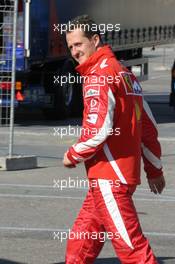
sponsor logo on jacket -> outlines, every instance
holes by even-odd
[[[90,97],[99,96],[100,94],[100,86],[98,85],[92,85],[94,86],[90,85],[92,86],[85,86],[84,91],[85,89],[85,95],[84,96],[85,98]]]
[[[96,124],[98,118],[98,114],[88,114],[87,120],[86,121],[92,124]]]
[[[142,96],[142,89],[140,85],[132,73],[124,72],[120,72],[120,74],[122,78],[121,78],[127,95],[135,95]]]

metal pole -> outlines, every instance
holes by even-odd
[[[13,150],[14,132],[14,110],[15,92],[15,82],[16,64],[16,36],[17,18],[17,14],[18,0],[15,0],[14,3],[14,9],[13,26],[13,38],[12,55],[12,75],[11,92],[11,97],[10,114],[10,125],[9,142],[9,158],[11,158],[13,154]]]

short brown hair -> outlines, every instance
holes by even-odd
[[[80,28],[84,33],[84,34],[87,38],[91,38],[91,37],[96,34],[99,36],[101,43],[102,41],[101,36],[98,24],[96,24],[94,20],[88,15],[85,14],[85,15],[78,16],[74,18],[68,22],[67,27],[66,33],[68,33],[78,28]]]

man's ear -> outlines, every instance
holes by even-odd
[[[96,48],[99,46],[100,42],[100,38],[98,34],[95,34],[93,37],[93,41]]]

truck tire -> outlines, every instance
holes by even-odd
[[[74,69],[75,68],[74,64],[72,60],[67,60],[61,69],[60,73],[60,77],[64,76],[64,82],[57,86],[56,89],[55,105],[57,110],[57,115],[61,118],[80,116],[82,112],[82,88],[81,84],[76,81],[78,76]],[[72,80],[68,78],[71,76]]]
[[[76,81],[78,76],[75,70],[75,63],[70,59],[65,61],[65,60],[61,62],[58,69],[54,71],[50,69],[46,69],[46,73],[44,73],[44,83],[45,89],[49,95],[49,93],[53,94],[53,105],[50,109],[48,108],[42,108],[42,111],[45,118],[51,120],[64,119],[70,117],[81,116],[83,108],[82,89],[82,85]],[[69,82],[69,76],[73,76],[75,77],[74,81]],[[53,85],[53,78],[54,76],[60,80],[56,81]]]

